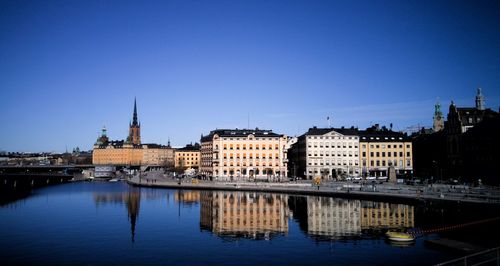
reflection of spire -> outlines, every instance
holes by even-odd
[[[138,191],[132,191],[127,194],[126,203],[127,208],[128,212],[128,216],[130,220],[131,226],[131,232],[132,242],[135,242],[135,232],[136,222],[138,217],[140,205],[140,190]]]

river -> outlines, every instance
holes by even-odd
[[[438,228],[491,217],[498,213],[498,209],[482,206],[421,204],[409,205],[396,202],[383,202],[323,197],[266,193],[138,188],[119,182],[77,182],[38,189],[18,200],[1,204],[0,209],[0,261],[9,264],[117,264],[232,265],[367,265],[428,265],[459,257],[460,253],[439,249],[430,245],[425,241],[443,237],[462,240],[484,247],[498,246],[498,223],[481,225],[439,234],[425,235],[408,244],[393,243],[385,239],[384,232],[390,228]]]

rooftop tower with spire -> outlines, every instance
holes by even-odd
[[[140,122],[138,122],[137,109],[136,99],[134,99],[134,104],[133,119],[131,123],[129,125],[129,135],[126,142],[134,145],[139,145],[141,144],[140,133]]]
[[[477,91],[476,100],[475,98],[476,108],[479,110],[485,110],[485,105],[484,94],[483,96],[481,88],[478,88]]]
[[[444,120],[443,115],[441,111],[441,106],[439,102],[438,101],[435,105],[435,111],[433,121],[433,131],[436,132],[440,131],[444,129]]]

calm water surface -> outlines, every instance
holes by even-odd
[[[291,265],[318,264],[357,265],[363,264],[382,265],[426,265],[444,261],[460,255],[430,248],[424,240],[443,236],[434,235],[418,238],[414,243],[405,245],[388,242],[383,235],[388,228],[414,227],[431,228],[459,222],[474,215],[477,219],[480,215],[456,207],[444,208],[433,206],[414,206],[402,204],[295,195],[241,192],[200,191],[135,188],[123,183],[73,183],[35,190],[30,197],[0,206],[0,261],[7,263],[40,264],[124,264],[241,265],[268,264]]]

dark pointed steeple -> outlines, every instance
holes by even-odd
[[[138,124],[137,113],[136,98],[134,98],[134,105],[133,120],[132,125],[137,126]]]
[[[134,98],[134,106],[133,119],[130,125],[129,126],[129,135],[127,139],[127,143],[136,145],[140,145],[141,141],[140,140],[140,123],[138,122],[137,109],[136,98]]]

